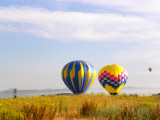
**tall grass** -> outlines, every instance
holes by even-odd
[[[155,96],[149,97],[145,96],[131,95],[122,95],[112,96],[106,95],[103,93],[96,94],[92,93],[93,94],[78,95],[66,96],[68,95],[59,96],[55,95],[51,96],[38,96],[22,98],[20,97],[15,98],[0,99],[0,120],[13,120],[11,119],[20,120],[42,120],[65,119],[97,119],[120,120],[155,120],[160,119],[160,110],[159,99]]]
[[[97,110],[97,105],[96,104],[92,102],[90,103],[86,101],[82,104],[82,107],[80,111],[80,115],[85,116],[91,116],[92,115],[93,116]]]

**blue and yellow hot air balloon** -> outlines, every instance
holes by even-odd
[[[85,93],[88,88],[92,85],[95,80],[96,74],[95,67],[94,69],[93,65],[89,64],[88,62],[82,61],[72,61],[65,65],[63,69],[62,70],[61,75],[64,82],[67,87],[75,94]]]
[[[104,67],[99,71],[98,78],[100,83],[111,95],[115,95],[123,88],[126,83],[128,78],[127,71],[125,70],[126,69],[118,65],[108,65]]]

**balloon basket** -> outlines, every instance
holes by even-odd
[[[113,96],[117,95],[117,93],[109,93]]]

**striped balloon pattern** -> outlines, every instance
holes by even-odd
[[[66,64],[62,70],[61,75],[64,82],[67,87],[75,94],[85,93],[90,87],[93,83],[95,80],[96,76],[96,72],[94,66],[88,63],[89,62],[81,61],[73,61]]]
[[[127,71],[125,70],[126,69],[118,65],[109,65],[104,67],[99,71],[98,78],[100,83],[111,95],[115,95],[123,88],[126,83],[128,78]]]

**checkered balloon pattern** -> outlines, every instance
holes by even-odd
[[[117,65],[108,65],[104,67],[99,71],[98,78],[100,83],[111,95],[115,95],[123,88],[127,81],[128,77],[128,75],[126,69],[121,66]]]
[[[110,74],[109,72],[105,71],[99,75],[99,79],[98,77],[100,83],[104,88],[106,85],[107,84],[113,88],[116,89],[124,83],[125,85],[128,78],[127,72],[124,70],[119,74],[118,73],[118,77],[114,77],[116,76]]]

